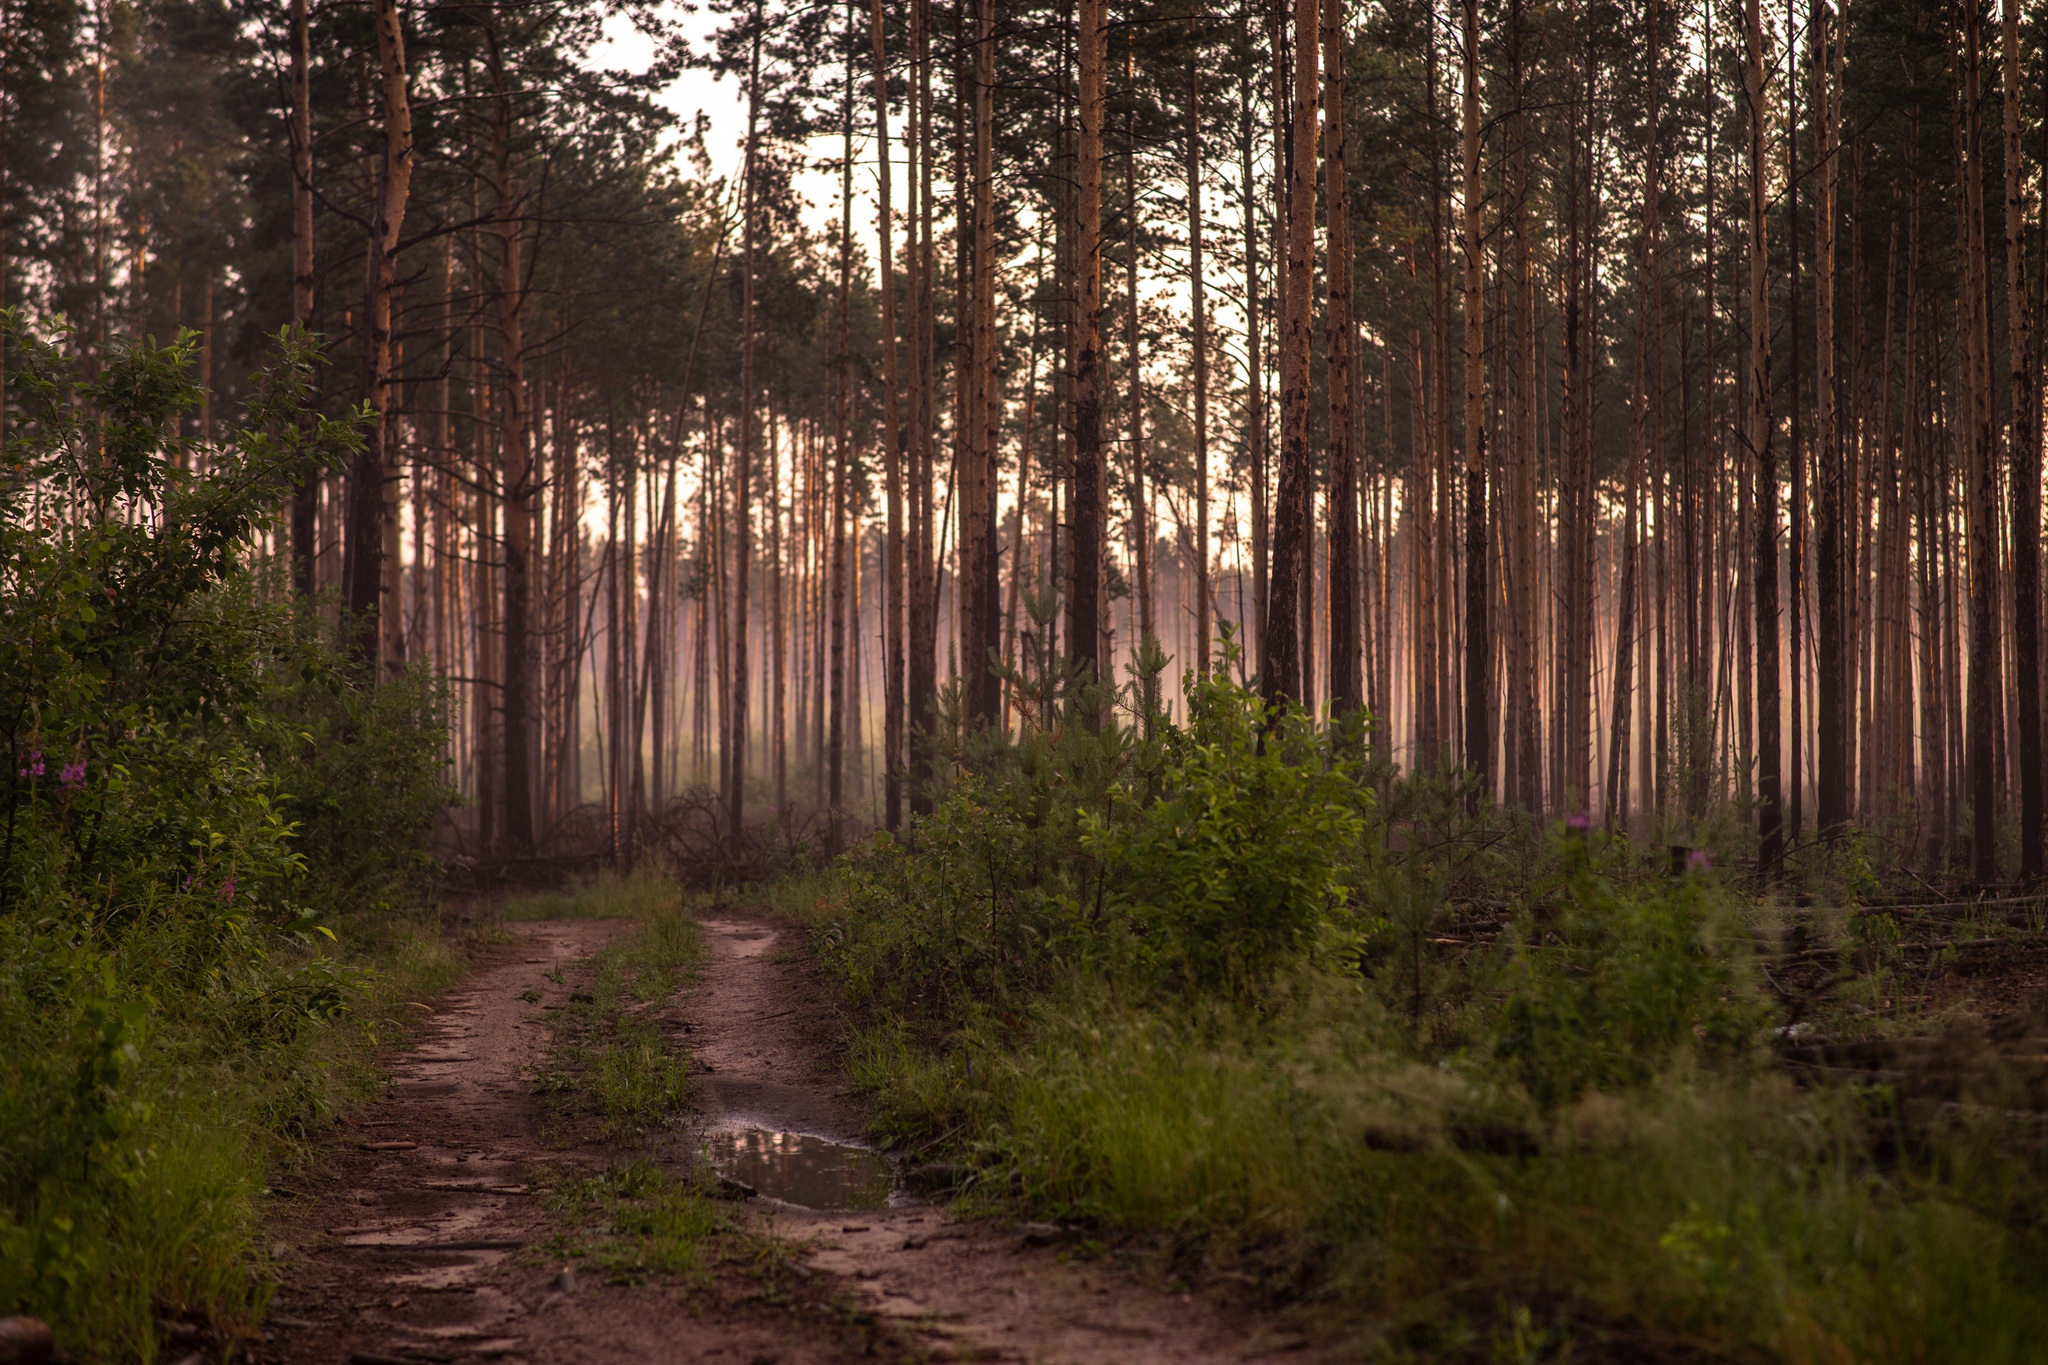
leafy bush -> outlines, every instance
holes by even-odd
[[[1766,1019],[1760,1004],[1741,978],[1741,967],[1726,938],[1728,907],[1693,875],[1626,891],[1593,872],[1580,835],[1566,834],[1568,874],[1556,919],[1532,925],[1507,977],[1511,992],[1499,1023],[1497,1051],[1512,1073],[1546,1109],[1575,1100],[1589,1088],[1614,1089],[1643,1083],[1679,1048],[1697,1045],[1709,1054],[1734,1055],[1753,1046]]]
[[[199,453],[176,434],[200,396],[191,379],[194,338],[116,349],[94,379],[82,374],[61,343],[4,314],[9,395],[17,405],[0,460],[0,1091],[0,1309],[51,1316],[74,1358],[150,1357],[155,1310],[200,1311],[230,1326],[251,1320],[264,1295],[246,1248],[265,1154],[259,1120],[305,1110],[268,1091],[305,1085],[308,1041],[356,997],[362,979],[332,951],[334,919],[384,898],[423,868],[417,835],[441,794],[430,698],[419,685],[365,690],[288,606],[263,599],[250,567],[258,532],[313,465],[343,462],[357,441],[353,423],[307,417],[301,400],[315,355],[303,338],[283,334],[241,425],[226,444]]]
[[[1188,726],[1170,726],[1152,701],[1163,660],[1145,651],[1125,689],[1093,692],[1044,660],[1012,679],[1027,721],[1019,740],[947,736],[956,770],[931,815],[849,859],[837,882],[806,882],[819,950],[867,1012],[853,1040],[853,1081],[872,1101],[878,1135],[975,1164],[969,1197],[1148,1235],[1172,1277],[1209,1269],[1283,1297],[1306,1293],[1362,1308],[1392,1359],[1556,1358],[1589,1344],[1617,1358],[1688,1351],[1741,1358],[2022,1361],[2048,1323],[2040,1130],[1973,1096],[1976,1128],[1926,1126],[1885,1096],[1798,1089],[1758,1060],[1775,1012],[1750,975],[1746,944],[1768,925],[1707,873],[1674,875],[1633,862],[1624,841],[1469,806],[1469,778],[1390,777],[1350,730],[1268,712],[1224,672],[1188,679]]]
[[[1084,818],[1083,845],[1114,870],[1117,906],[1129,919],[1156,973],[1194,991],[1230,988],[1263,979],[1288,958],[1312,945],[1347,899],[1347,876],[1374,794],[1359,781],[1355,762],[1297,710],[1270,717],[1262,701],[1229,677],[1237,646],[1229,643],[1212,674],[1188,679],[1189,728],[1168,734],[1165,762],[1152,786],[1166,795],[1115,826],[1091,813]]]

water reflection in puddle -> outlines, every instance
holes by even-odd
[[[756,1129],[715,1132],[705,1138],[706,1153],[716,1171],[753,1187],[760,1195],[813,1209],[866,1209],[886,1206],[893,1183],[892,1164],[875,1152],[813,1136]]]

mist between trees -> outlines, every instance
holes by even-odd
[[[1476,769],[1481,797],[1692,845],[1732,811],[1768,876],[1797,843],[1857,824],[1895,866],[1981,885],[2042,873],[2041,659],[2042,14],[2019,6],[1675,0],[1233,5],[877,0],[869,7],[722,0],[714,40],[692,48],[664,8],[627,5],[656,52],[645,72],[599,70],[600,4],[0,0],[0,299],[76,324],[67,344],[92,375],[124,338],[194,329],[204,400],[179,432],[204,468],[286,322],[325,338],[319,405],[370,410],[361,450],[309,477],[265,540],[270,595],[312,597],[383,677],[422,664],[450,681],[460,844],[478,858],[637,840],[682,803],[730,830],[768,817],[836,844],[851,825],[901,825],[948,777],[934,734],[961,720],[1017,724],[1016,697],[986,662],[1060,653],[1107,674],[1149,636],[1184,670],[1204,666],[1226,621],[1249,642],[1239,666],[1269,699],[1374,716],[1376,742],[1409,771]],[[713,178],[702,127],[664,113],[656,94],[693,62],[737,82],[748,112],[739,171]],[[797,177],[835,176],[834,211],[807,227]]]

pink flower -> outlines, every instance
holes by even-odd
[[[237,880],[231,877],[223,882],[217,895],[217,899],[224,903],[232,901],[236,893]]]
[[[60,780],[63,786],[70,787],[82,786],[85,778],[87,767],[86,762],[81,759],[68,764],[63,768]]]
[[[1687,871],[1695,873],[1702,873],[1712,870],[1712,858],[1708,850],[1696,848],[1688,852],[1687,863]]]
[[[1568,829],[1582,834],[1591,828],[1590,816],[1582,812],[1576,812],[1567,816],[1565,823]]]
[[[46,770],[43,753],[40,749],[31,751],[18,770],[18,776],[27,778],[44,776]]]

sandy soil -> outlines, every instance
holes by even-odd
[[[568,999],[582,963],[627,926],[597,920],[509,925],[514,942],[479,963],[457,992],[416,1006],[428,1020],[416,1047],[393,1055],[387,1092],[332,1135],[287,1197],[273,1200],[272,1253],[285,1274],[256,1357],[308,1365],[385,1365],[477,1359],[552,1365],[631,1361],[796,1365],[857,1359],[970,1359],[1095,1365],[1258,1360],[1305,1344],[1253,1311],[1132,1283],[1102,1264],[1067,1262],[1047,1231],[960,1221],[939,1206],[915,1201],[854,1213],[813,1211],[758,1198],[741,1206],[750,1225],[786,1248],[688,1287],[672,1281],[614,1286],[575,1276],[542,1255],[553,1229],[530,1189],[565,1163],[600,1167],[627,1154],[597,1146],[562,1148],[543,1139],[544,1111],[529,1076],[548,1048],[548,1006]],[[862,1110],[845,1089],[838,1025],[824,985],[765,922],[732,916],[704,923],[708,954],[698,979],[659,1016],[700,1065],[699,1109],[665,1154],[686,1163],[699,1133],[745,1126],[857,1142]]]

